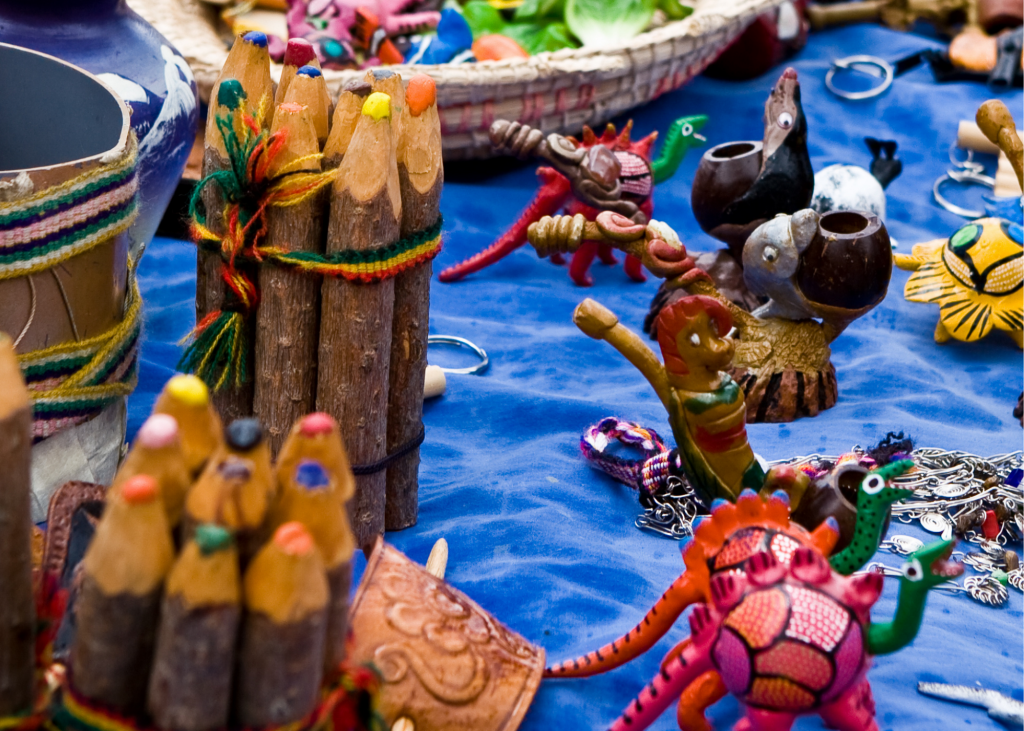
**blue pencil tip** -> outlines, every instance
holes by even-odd
[[[325,489],[329,484],[329,477],[326,471],[320,463],[312,460],[303,460],[297,465],[295,473],[295,482],[300,486],[308,490]]]
[[[757,493],[753,490],[749,488],[744,488],[746,489],[742,490],[739,497],[748,499],[752,497],[757,497]]]
[[[826,524],[833,530],[838,533],[840,529],[838,521],[832,516],[826,517]]]
[[[725,499],[717,498],[712,501],[711,506],[711,510],[714,511],[720,507],[721,507],[729,503]]]
[[[266,34],[258,31],[250,31],[243,35],[243,40],[263,48],[267,47],[268,41]]]
[[[316,78],[321,76],[322,74],[320,70],[313,66],[308,65],[304,65],[297,70],[295,74],[307,76],[312,78]]]

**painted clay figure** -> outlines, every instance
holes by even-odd
[[[699,133],[708,117],[698,115],[678,119],[669,129],[659,157],[652,161],[651,156],[657,132],[636,141],[630,140],[631,122],[619,133],[610,123],[600,138],[587,126],[580,140],[555,134],[545,136],[541,131],[518,122],[496,121],[491,128],[491,139],[496,148],[521,158],[540,157],[551,165],[537,169],[542,185],[536,196],[515,224],[487,249],[441,272],[439,279],[444,282],[457,281],[496,262],[524,244],[531,224],[564,208],[572,215],[581,214],[593,222],[602,211],[613,211],[640,225],[646,224],[652,215],[654,186],[674,175],[687,151],[705,140]],[[612,248],[606,243],[583,241],[574,251],[570,271],[573,281],[580,286],[589,286],[592,281],[587,272],[595,256],[608,265],[616,262]],[[627,274],[635,281],[646,281],[639,260],[627,255],[625,266]],[[552,256],[553,263],[562,263],[562,256]]]
[[[555,678],[587,677],[616,669],[644,653],[663,637],[685,610],[694,603],[711,601],[710,580],[718,574],[744,571],[750,558],[761,551],[771,551],[780,563],[788,565],[797,547],[813,547],[826,557],[832,552],[841,536],[838,523],[829,517],[811,532],[792,520],[787,495],[779,490],[767,496],[763,489],[760,496],[745,490],[734,504],[723,500],[714,502],[710,515],[695,523],[693,539],[684,543],[681,549],[686,568],[638,624],[623,636],[598,650],[548,668],[544,676]],[[833,569],[843,575],[850,575],[864,566],[875,553],[884,531],[890,503],[908,497],[911,491],[890,487],[890,480],[908,468],[910,460],[902,460],[873,471],[862,481],[858,491],[855,539],[829,559]],[[682,694],[678,712],[681,731],[706,731],[709,727],[704,717],[705,709],[723,697],[726,690],[717,671],[709,671],[692,683]]]
[[[663,366],[640,337],[621,324],[611,311],[591,299],[584,300],[574,311],[574,321],[581,330],[591,337],[609,342],[647,378],[667,410],[677,445],[684,457],[684,468],[691,483],[703,499],[726,498],[733,501],[744,487],[760,489],[766,477],[748,442],[745,429],[746,407],[742,390],[723,370],[731,364],[735,344],[727,335],[733,326],[729,312],[718,300],[704,296],[685,297],[664,310],[659,316],[659,342],[665,362]]]
[[[833,570],[819,551],[809,547],[796,548],[788,565],[779,561],[772,551],[761,551],[748,559],[745,573],[724,572],[710,580],[711,602],[696,606],[690,618],[692,634],[689,641],[671,651],[658,674],[611,727],[613,731],[644,730],[694,682],[717,670],[725,689],[746,704],[746,716],[734,726],[734,731],[788,731],[799,716],[816,713],[832,728],[842,731],[877,731],[874,702],[866,676],[872,657],[897,651],[911,642],[919,631],[928,590],[963,573],[963,565],[948,561],[954,541],[938,541],[915,552],[903,566],[895,616],[892,622],[871,623],[870,610],[882,592],[883,576],[875,572],[846,578]]]
[[[939,304],[940,312],[934,335],[936,342],[944,343],[952,339],[974,343],[996,329],[1005,331],[1019,347],[1024,347],[1024,260],[1022,250],[1024,231],[1020,225],[998,218],[983,218],[964,225],[947,240],[938,240],[914,245],[911,255],[894,255],[898,268],[915,271],[905,284],[904,295],[908,301]]]
[[[589,223],[582,215],[545,217],[529,227],[528,238],[541,256],[575,252],[585,239],[601,241],[641,257],[652,273],[666,279],[652,304],[643,328],[657,339],[657,320],[663,309],[681,298],[702,294],[717,299],[728,309],[738,333],[735,356],[730,372],[744,392],[749,422],[783,422],[814,415],[836,404],[838,388],[829,345],[852,321],[874,308],[885,297],[892,265],[891,247],[885,228],[874,214],[835,211],[820,217],[807,208],[791,216],[781,215],[757,228],[744,249],[744,289],[767,299],[764,305],[752,314],[733,303],[696,264],[669,226],[655,220],[643,227],[616,213],[605,212]]]
[[[807,147],[807,125],[802,108],[797,71],[787,68],[774,87],[765,105],[763,140],[730,142],[719,145],[707,151],[702,158],[693,182],[691,200],[694,215],[703,230],[727,244],[730,252],[737,262],[742,261],[742,249],[749,235],[760,225],[781,213],[790,214],[807,207],[811,202],[814,185],[814,176]]]

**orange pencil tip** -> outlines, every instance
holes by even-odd
[[[406,100],[413,115],[418,116],[436,101],[436,86],[434,81],[429,75],[419,74],[410,79],[406,92]]]
[[[124,500],[130,504],[142,504],[150,502],[156,498],[158,489],[156,481],[153,477],[146,475],[136,475],[125,482],[122,488],[121,493]]]
[[[291,521],[280,526],[275,532],[273,540],[286,554],[298,556],[305,555],[313,548],[313,539],[305,527],[299,521]]]

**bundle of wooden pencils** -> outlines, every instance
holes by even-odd
[[[256,415],[265,427],[272,452],[279,450],[293,421],[316,408],[338,419],[357,477],[351,517],[359,546],[367,546],[386,529],[406,528],[417,521],[419,445],[423,438],[422,407],[432,257],[439,247],[439,232],[427,247],[417,238],[437,226],[443,177],[440,128],[433,81],[423,74],[409,80],[406,88],[398,74],[380,69],[345,87],[333,107],[313,51],[305,41],[290,41],[281,82],[273,90],[265,36],[252,32],[236,39],[211,98],[201,190],[207,235],[219,238],[219,245],[200,248],[197,269],[197,334],[221,313],[243,312],[230,336],[209,336],[186,364],[215,387],[214,400],[225,420]],[[222,180],[243,174],[265,176],[269,203],[238,217],[226,203],[234,194]],[[242,161],[230,149],[237,140],[264,131],[267,144]],[[235,377],[210,376],[202,370],[217,353],[235,359]],[[289,182],[302,181],[308,190],[285,194],[279,188]]]
[[[272,728],[297,723],[321,712],[322,689],[338,679],[345,657],[348,629],[348,601],[355,544],[346,513],[354,482],[336,421],[326,414],[314,413],[299,419],[287,435],[275,465],[259,423],[253,418],[234,420],[223,431],[205,385],[197,377],[177,375],[167,384],[107,494],[106,507],[81,565],[81,582],[74,608],[77,628],[71,650],[66,711],[80,721],[99,716],[117,721],[110,728],[152,725],[173,731],[210,731],[227,728]]]

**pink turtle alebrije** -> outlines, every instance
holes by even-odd
[[[962,565],[947,562],[954,542],[941,540],[916,552],[904,566],[895,619],[888,623],[870,623],[870,609],[880,595],[884,578],[876,572],[847,578],[837,573],[816,549],[798,548],[788,567],[767,550],[749,558],[745,571],[714,574],[710,582],[711,603],[697,605],[691,617],[692,640],[662,666],[661,672],[612,726],[613,731],[640,731],[654,721],[694,681],[709,671],[718,671],[727,689],[747,706],[747,715],[734,726],[734,731],[788,731],[798,716],[814,713],[838,731],[877,731],[874,703],[865,675],[873,655],[891,653],[909,643],[918,632],[928,589],[962,573]]]

